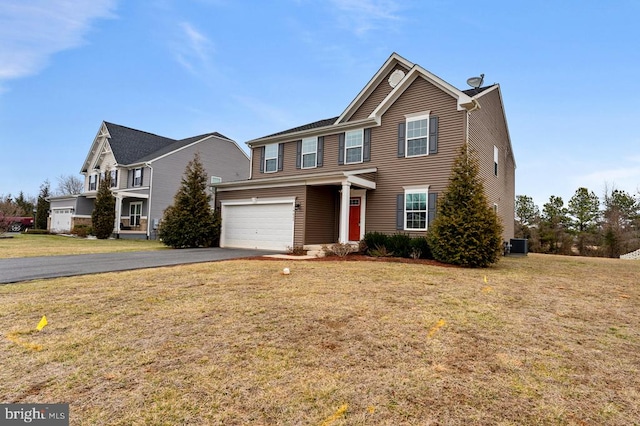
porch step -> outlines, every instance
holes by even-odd
[[[307,255],[310,256],[321,257],[325,257],[326,253],[323,249],[323,246],[330,246],[327,244],[328,245],[305,245],[304,244],[303,249],[307,251]]]
[[[303,248],[307,251],[307,255],[311,256],[320,257],[325,257],[326,255],[324,248],[331,249],[331,246],[335,243],[328,243],[326,244],[316,244],[304,245]],[[352,252],[358,251],[358,243],[349,243],[352,248]]]

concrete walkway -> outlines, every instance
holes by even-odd
[[[0,284],[5,284],[38,279],[62,277],[149,268],[184,264],[208,262],[273,254],[275,252],[243,249],[202,248],[198,249],[165,250],[81,255],[30,257],[6,259],[0,259]]]

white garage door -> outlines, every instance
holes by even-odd
[[[60,233],[70,232],[71,224],[72,210],[68,208],[66,209],[52,209],[51,214],[51,225],[50,223],[51,232]]]
[[[293,245],[294,215],[294,201],[274,203],[265,202],[257,204],[238,204],[222,202],[222,221],[220,247],[229,247],[274,250],[286,250]]]

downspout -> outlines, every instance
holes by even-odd
[[[149,167],[150,171],[149,184],[149,194],[147,210],[148,210],[147,219],[147,226],[146,235],[148,241],[150,238],[150,229],[153,220],[151,216],[152,190],[153,186],[152,181],[153,183],[153,168],[150,162],[145,164],[145,166]]]
[[[467,159],[469,155],[469,135],[470,121],[471,113],[476,110],[480,109],[480,105],[478,101],[477,100],[472,98],[473,99],[471,99],[474,105],[471,109],[467,110],[466,119],[465,140]]]

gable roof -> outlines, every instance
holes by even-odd
[[[423,78],[456,99],[458,110],[469,110],[478,107],[474,98],[480,93],[492,86],[477,89],[465,90],[460,90],[418,65],[410,62],[394,52],[349,105],[338,117],[331,119],[324,119],[290,129],[254,139],[247,142],[250,147],[265,143],[278,142],[283,136],[295,133],[300,137],[312,136],[318,134],[318,130],[327,127],[333,127],[337,130],[343,130],[360,125],[379,125],[382,116],[387,110],[417,78]],[[355,112],[362,106],[365,101],[382,82],[391,71],[398,67],[403,68],[407,71],[402,78],[385,98],[377,106],[367,118],[354,121],[349,121]]]
[[[104,121],[95,139],[83,166],[81,172],[86,172],[89,168],[89,162],[94,154],[100,149],[101,143],[101,139],[105,138],[117,163],[123,165],[135,164],[149,161],[172,152],[193,143],[207,138],[213,136],[235,143],[234,141],[223,135],[217,132],[209,133],[178,140],[161,136],[147,132],[116,124]]]

